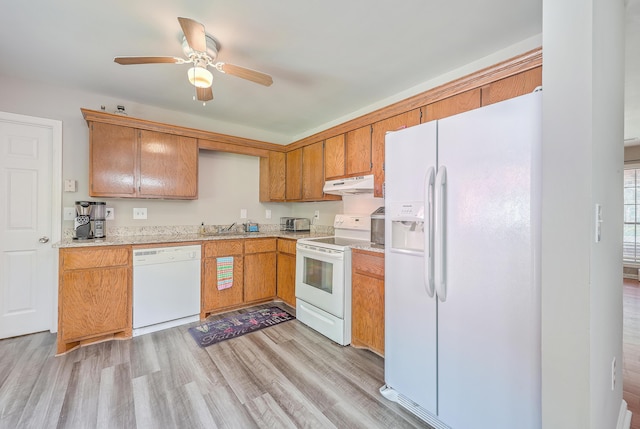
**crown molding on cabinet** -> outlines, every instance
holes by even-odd
[[[494,82],[540,66],[542,65],[542,47],[540,47],[499,63],[480,70],[450,82],[444,84],[377,110],[292,143],[286,146],[286,150],[289,151],[357,129],[441,100],[469,90],[476,89]]]
[[[198,139],[199,149],[216,150],[263,157],[268,156],[269,151],[285,152],[287,146],[255,140],[196,129],[156,122],[137,118],[81,108],[81,112],[88,125],[92,122],[99,122],[116,125],[189,137]]]

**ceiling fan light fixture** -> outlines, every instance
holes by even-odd
[[[207,69],[199,66],[195,66],[188,70],[188,79],[191,84],[199,88],[208,88],[212,86],[213,76],[211,72]]]

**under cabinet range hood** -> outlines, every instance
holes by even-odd
[[[366,175],[364,176],[360,176],[326,181],[322,191],[326,194],[343,195],[372,194],[374,190],[374,175]]]

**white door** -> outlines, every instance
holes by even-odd
[[[54,212],[53,193],[55,188],[59,189],[59,178],[54,178],[54,171],[59,174],[59,169],[52,160],[59,159],[59,150],[61,135],[61,122],[0,112],[0,339],[46,330],[55,330],[53,309],[57,277],[55,266],[55,251],[52,247],[53,240],[59,239],[59,227],[54,227],[55,223],[60,224],[60,216]]]

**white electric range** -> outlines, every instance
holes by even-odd
[[[298,240],[297,245],[296,268],[296,319],[341,345],[350,345],[351,338],[351,246],[370,243],[371,222],[369,214],[338,214],[334,220],[334,236]]]

